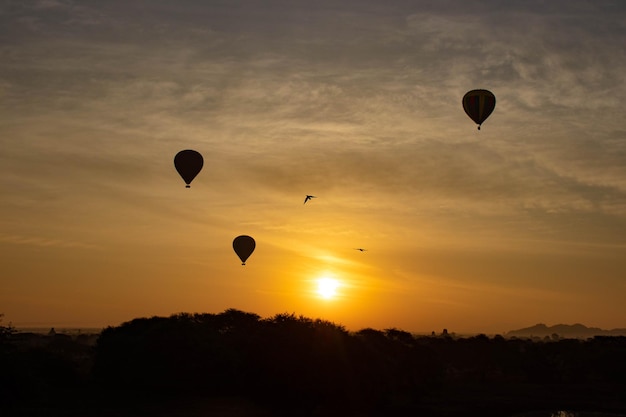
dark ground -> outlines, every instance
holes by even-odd
[[[492,338],[483,335],[458,339],[446,335],[418,337],[397,329],[375,330],[367,328],[353,334],[332,323],[284,314],[267,319],[237,310],[228,310],[219,314],[180,314],[175,316],[137,319],[95,335],[47,335],[16,333],[5,327],[0,331],[0,416],[79,416],[108,417],[305,416],[334,417],[338,416],[505,417],[538,410],[568,410],[626,414],[626,337],[597,337],[585,340],[561,339],[557,336],[540,340]]]

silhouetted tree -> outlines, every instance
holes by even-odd
[[[4,313],[0,313],[0,349],[7,346],[11,338],[11,337],[15,332],[14,326],[13,328],[10,322],[8,326],[1,325],[4,317]]]
[[[416,337],[402,330],[390,328],[383,331],[367,328],[352,333],[331,322],[283,313],[264,319],[255,314],[231,309],[218,314],[198,314],[180,313],[167,318],[157,317],[138,319],[104,330],[98,339],[95,351],[93,374],[104,391],[129,395],[126,401],[135,401],[134,396],[149,398],[200,396],[205,397],[237,396],[254,400],[273,414],[304,415],[327,409],[344,410],[342,414],[381,415],[439,415],[444,408],[454,415],[508,415],[524,409],[575,406],[588,397],[587,403],[626,405],[610,393],[626,387],[625,374],[626,338],[597,338],[586,341],[563,339],[548,342],[479,335],[472,337]],[[64,348],[54,352],[66,355],[70,350]]]

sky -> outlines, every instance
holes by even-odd
[[[199,0],[0,0],[0,314],[15,327],[107,327],[139,317],[164,316],[180,312],[219,313],[231,307],[267,317],[284,312],[332,321],[351,330],[396,328],[413,332],[500,333],[537,324],[579,323],[609,329],[626,327],[626,126],[623,103],[626,92],[626,3],[619,0],[517,0],[409,0],[405,1]],[[496,108],[479,131],[462,109],[462,96],[472,89],[489,89],[496,97]],[[182,149],[194,149],[204,156],[204,167],[188,189],[174,168],[173,157]],[[252,235],[257,247],[243,267],[231,244],[237,235]],[[324,276],[337,282],[336,295],[328,299],[317,294],[317,284]],[[305,194],[317,196],[303,205]]]

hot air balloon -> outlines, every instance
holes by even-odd
[[[190,188],[190,184],[201,170],[203,166],[203,156],[197,151],[187,149],[189,150],[183,150],[177,153],[174,159],[175,168],[186,184],[186,188]]]
[[[463,107],[466,113],[474,122],[478,124],[478,131],[481,125],[489,116],[494,111],[496,100],[494,94],[487,90],[481,89],[468,91],[464,96],[462,100]]]
[[[242,265],[245,265],[245,263],[248,258],[253,252],[255,248],[255,241],[252,237],[245,235],[240,235],[234,239],[233,244],[233,248],[236,253],[242,261]]]

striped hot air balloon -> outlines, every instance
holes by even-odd
[[[480,130],[481,125],[489,116],[494,111],[496,100],[494,94],[487,90],[481,89],[471,90],[465,94],[462,100],[463,107],[465,112],[474,122],[478,124],[478,130]]]

